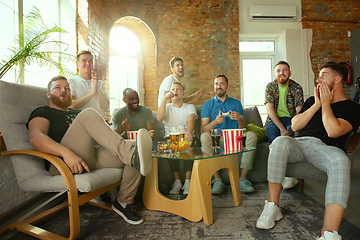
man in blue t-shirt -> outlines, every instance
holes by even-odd
[[[211,134],[210,133],[211,129],[237,129],[246,128],[246,123],[243,114],[243,110],[241,102],[239,100],[229,97],[226,93],[229,86],[228,83],[228,78],[224,75],[217,75],[214,81],[214,90],[217,96],[204,103],[201,112],[201,143],[203,147],[212,146]],[[248,173],[252,168],[252,165],[256,150],[242,154],[244,155],[241,160],[241,167],[240,185],[241,191],[247,193],[255,191],[250,181],[246,177]],[[211,190],[213,194],[222,194],[225,188],[226,187],[217,171],[214,175],[214,179],[212,182],[213,186]],[[246,139],[246,145],[247,149],[256,149],[257,140],[257,136],[254,132],[248,131]],[[225,112],[229,112],[231,116],[225,117],[221,114]]]

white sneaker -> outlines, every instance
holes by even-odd
[[[337,231],[329,232],[330,231],[325,231],[323,235],[318,237],[317,240],[340,240],[342,239],[340,235],[339,235]]]
[[[282,184],[283,188],[284,189],[288,189],[293,187],[299,182],[297,178],[287,177],[285,177]]]
[[[278,206],[276,206],[274,202],[268,202],[266,199],[264,209],[262,213],[258,219],[256,225],[257,228],[264,229],[270,229],[274,227],[275,225],[275,221],[278,221],[282,219],[284,217],[283,216]]]
[[[181,180],[174,180],[176,181],[172,184],[172,188],[169,192],[169,194],[176,195],[178,195],[179,194],[182,187],[182,185],[180,181]]]
[[[184,184],[182,188],[183,192],[183,194],[188,194],[189,193],[190,181],[189,179],[186,179]]]

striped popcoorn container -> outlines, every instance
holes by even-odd
[[[223,141],[224,151],[226,153],[237,152],[242,150],[242,142],[244,135],[245,137],[246,128],[242,128],[244,129],[223,129],[222,132]]]
[[[132,140],[136,140],[136,139],[138,132],[139,131],[127,131],[127,133],[128,139]]]

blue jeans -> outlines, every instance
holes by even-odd
[[[279,129],[272,120],[265,125],[265,130],[269,139],[270,143],[277,137],[281,135],[280,129]],[[282,117],[280,118],[279,118],[282,123],[286,129],[288,131],[292,131],[291,126],[291,118],[289,117]]]

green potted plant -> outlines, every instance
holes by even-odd
[[[13,66],[19,66],[20,70],[19,79],[25,65],[30,65],[30,63],[35,62],[41,67],[49,67],[49,69],[58,68],[60,71],[59,75],[70,76],[75,74],[61,63],[70,61],[75,62],[75,56],[65,52],[68,48],[68,44],[62,41],[51,38],[51,35],[58,33],[66,33],[68,32],[64,29],[55,25],[52,27],[47,27],[44,22],[38,9],[34,5],[29,13],[29,14],[25,16],[24,24],[20,26],[20,32],[18,37],[16,40],[18,44],[16,47],[10,48],[11,54],[8,61],[3,60],[0,64],[0,80]]]

